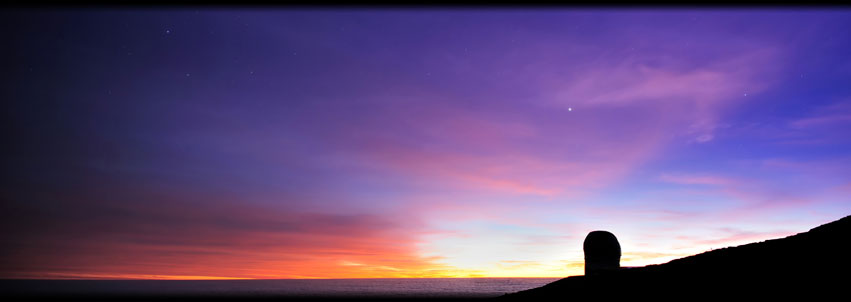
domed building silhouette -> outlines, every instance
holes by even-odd
[[[585,275],[599,275],[599,274],[620,269],[620,265],[621,249],[617,239],[613,234],[607,231],[598,230],[591,232],[587,235],[583,245],[585,260]]]

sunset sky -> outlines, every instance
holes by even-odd
[[[623,266],[655,264],[713,249],[787,236],[851,214],[851,11],[803,9],[747,10],[465,8],[294,10],[282,8],[127,8],[122,9],[8,10],[1,11],[3,76],[0,278],[144,278],[167,279],[248,278],[555,277],[583,274],[582,239],[592,230],[609,230],[621,241]]]

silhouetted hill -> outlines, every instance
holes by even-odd
[[[740,299],[745,297],[763,300],[767,298],[842,297],[851,289],[849,263],[851,255],[848,242],[851,237],[851,215],[839,220],[816,227],[806,232],[782,238],[715,250],[657,265],[621,270],[600,276],[575,276],[562,279],[541,287],[499,297],[503,300],[543,301],[556,300],[566,301],[581,298],[601,297],[606,299],[615,298],[687,299],[702,298]]]

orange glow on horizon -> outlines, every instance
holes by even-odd
[[[102,280],[240,280],[263,279],[361,279],[384,278],[562,278],[584,274],[584,262],[575,260],[560,260],[556,262],[522,261],[501,261],[497,264],[479,269],[463,269],[440,263],[436,259],[422,258],[415,261],[400,258],[411,258],[404,255],[369,255],[373,257],[360,257],[355,260],[345,260],[329,261],[319,258],[303,261],[270,263],[252,267],[239,267],[239,260],[231,263],[208,264],[222,259],[207,259],[195,257],[201,262],[163,270],[157,273],[140,265],[106,266],[98,265],[77,271],[49,271],[45,272],[31,271],[7,272],[1,277],[11,279],[79,279]],[[660,253],[635,251],[624,253],[621,259],[621,265],[625,267],[636,267],[664,263],[674,259],[686,257],[719,247],[700,246],[680,253]],[[395,264],[386,262],[388,258],[397,258]]]

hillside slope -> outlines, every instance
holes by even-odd
[[[673,299],[710,297],[715,298],[751,297],[755,298],[830,297],[851,292],[851,280],[848,276],[849,268],[849,240],[851,236],[851,215],[838,220],[789,237],[715,250],[661,264],[623,270],[602,276],[577,276],[565,278],[541,287],[503,296],[497,299],[510,300],[528,300],[539,301],[558,300],[565,301],[576,297],[639,298],[669,298]]]

